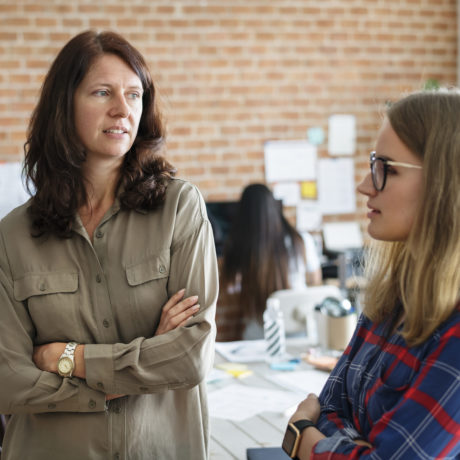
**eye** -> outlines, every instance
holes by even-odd
[[[108,95],[108,91],[106,90],[100,89],[102,90],[97,90],[93,93],[97,96],[106,96]]]
[[[140,93],[135,91],[136,92],[130,92],[128,95],[129,98],[133,100],[136,100],[141,98],[141,94]]]
[[[388,164],[386,165],[387,173],[388,174],[392,175],[397,174],[397,173],[396,169],[392,166]]]

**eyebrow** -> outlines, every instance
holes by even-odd
[[[114,85],[110,83],[106,83],[102,81],[101,82],[97,82],[90,85],[90,87],[96,87],[101,86],[108,87],[112,88]],[[127,89],[135,89],[139,90],[143,92],[144,90],[142,86],[140,85],[135,84],[127,86]]]

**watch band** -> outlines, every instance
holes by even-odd
[[[75,342],[68,342],[63,352],[58,361],[58,372],[60,376],[65,377],[71,377],[75,366],[75,362],[74,357],[76,348],[79,344]],[[66,361],[70,365],[70,369],[65,371],[61,370],[61,362]]]
[[[309,427],[316,427],[316,425],[313,421],[306,419],[302,419],[304,420],[299,420],[295,422],[292,422],[292,424],[296,426],[296,427],[299,431],[299,435],[300,434],[304,431],[303,430]]]
[[[290,458],[297,459],[297,454],[299,447],[300,443],[301,435],[304,430],[309,427],[317,427],[313,421],[307,419],[303,419],[295,422],[289,423],[283,440],[282,446],[283,450],[287,453]]]

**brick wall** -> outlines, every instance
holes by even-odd
[[[197,184],[208,200],[236,199],[246,183],[264,180],[263,143],[269,139],[304,139],[309,126],[320,126],[327,132],[328,117],[334,113],[351,113],[357,116],[357,151],[354,158],[357,182],[368,170],[368,150],[372,147],[380,119],[379,109],[386,100],[396,98],[404,91],[418,89],[429,77],[448,85],[456,83],[457,55],[456,0],[98,0],[70,2],[66,0],[0,0],[0,161],[13,161],[21,159],[27,121],[36,99],[43,77],[56,53],[71,36],[87,28],[112,29],[122,33],[145,55],[162,94],[168,126],[168,157],[179,168],[179,174]],[[358,199],[358,213],[354,216],[335,216],[325,220],[357,218],[364,223],[364,200]],[[320,156],[327,156],[326,143],[319,148]]]

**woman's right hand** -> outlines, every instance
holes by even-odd
[[[198,312],[200,305],[197,304],[198,296],[192,296],[184,299],[185,289],[181,289],[171,297],[163,307],[159,324],[154,336],[160,335],[179,327],[183,326],[191,316]]]

